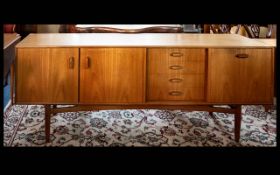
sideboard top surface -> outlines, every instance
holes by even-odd
[[[223,48],[242,47],[249,48],[247,47],[258,48],[266,48],[277,47],[267,43],[256,40],[247,38],[237,34],[190,34],[174,33],[170,34],[162,33],[149,33],[131,34],[109,33],[55,33],[50,34],[30,34],[24,39],[16,46],[17,48],[34,47],[181,47],[216,48]]]
[[[260,42],[262,42],[267,45],[269,46],[276,47],[277,43],[276,39],[272,39],[268,38],[269,39],[254,39]]]

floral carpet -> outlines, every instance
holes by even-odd
[[[220,147],[245,146],[272,147],[276,146],[276,110],[265,112],[264,106],[242,106],[242,115],[241,136],[239,144],[234,141],[234,114],[214,113],[212,118],[208,112],[169,110],[108,110],[79,112],[60,113],[51,118],[51,143],[45,143],[44,124],[44,107],[40,105],[15,105],[7,108],[4,113],[4,146],[9,147],[27,147],[50,146],[105,147],[109,146],[144,147],[156,146],[169,147]]]

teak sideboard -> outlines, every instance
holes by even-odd
[[[40,104],[45,105],[45,123],[46,141],[50,142],[50,119],[54,113],[69,112],[84,110],[121,109],[137,109],[142,108],[165,109],[202,110],[213,112],[223,112],[235,114],[235,140],[239,142],[241,119],[241,105],[250,104],[272,105],[274,94],[274,51],[276,46],[234,34],[103,34],[30,34],[16,46],[16,58],[12,74],[12,104]],[[232,108],[214,108],[213,105],[230,105]],[[58,105],[65,105],[75,105],[71,107],[58,107]]]
[[[4,61],[3,59],[4,66],[3,64],[4,71],[3,69],[4,81],[4,87],[7,83],[8,77],[8,75],[10,71],[11,64],[14,62],[15,56],[15,46],[20,40],[21,36],[19,34],[15,33],[4,33],[3,38],[4,39],[3,46],[3,53],[4,51],[3,57]]]

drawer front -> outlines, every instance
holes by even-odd
[[[205,49],[196,49],[174,48],[153,48],[148,50],[147,83],[147,101],[175,101],[173,100],[181,101],[203,101],[205,98],[205,91],[204,87],[205,79]]]
[[[160,76],[156,74],[154,74],[149,76],[148,83],[148,91],[147,100],[150,101],[172,100],[193,101],[203,101],[205,96],[204,95],[204,83],[205,78],[204,74],[183,75],[183,74],[179,75],[173,74],[163,74]]]
[[[185,74],[189,74],[204,73],[205,71],[205,49],[190,49],[162,48],[154,48],[148,50],[148,66],[149,74],[170,74],[178,72]]]

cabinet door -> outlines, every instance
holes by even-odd
[[[272,103],[273,79],[273,58],[271,49],[209,49],[208,72],[208,89],[207,93],[209,102],[226,103]]]
[[[80,103],[140,103],[144,101],[144,96],[145,64],[146,50],[143,48],[82,48],[81,51],[80,78]]]
[[[19,103],[52,104],[70,104],[78,102],[78,63],[79,59],[78,56],[78,48],[17,48],[16,71],[16,102]]]

